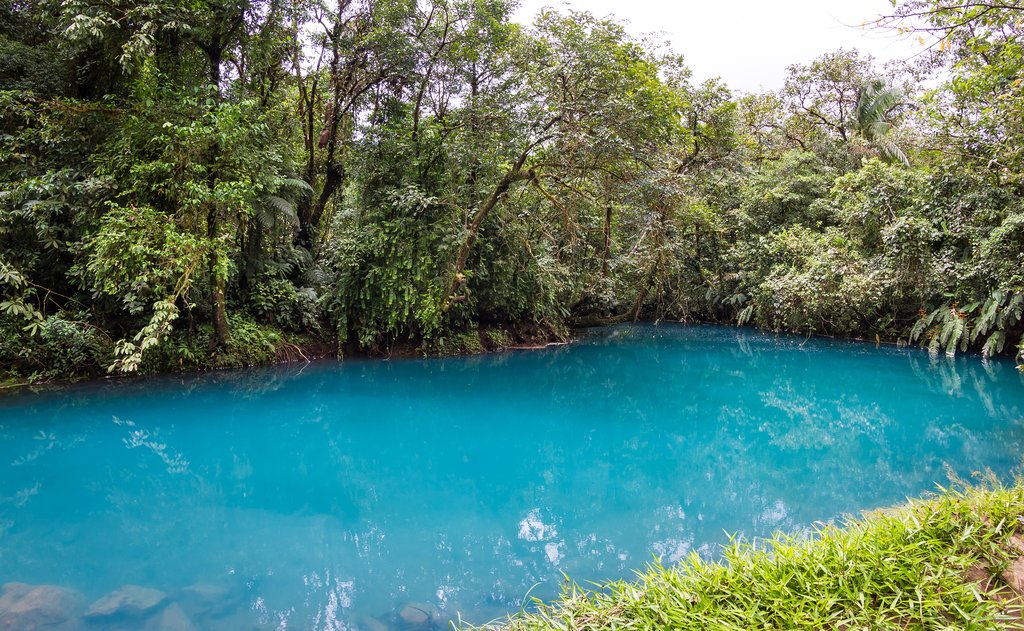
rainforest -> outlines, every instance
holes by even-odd
[[[851,46],[792,60],[778,86],[752,91],[694,71],[703,51],[639,31],[618,18],[562,5],[524,17],[516,0],[0,0],[0,630],[285,629],[436,631],[443,629],[1008,629],[1024,621],[1024,479],[1019,472],[1024,435],[1024,0],[892,0],[858,28],[915,45],[915,53],[884,63]],[[760,53],[721,22],[701,25],[753,59]],[[777,10],[798,22],[796,2]]]
[[[457,354],[571,339],[575,328],[642,320],[740,324],[771,330],[928,346],[934,353],[1018,354],[1024,305],[1024,8],[1022,4],[907,0],[864,27],[920,39],[922,52],[908,61],[878,65],[868,54],[845,48],[789,66],[783,88],[756,94],[730,90],[726,79],[696,82],[682,56],[612,19],[570,10],[543,9],[528,26],[510,19],[516,5],[506,0],[69,0],[0,2],[0,368],[7,383],[260,364],[332,355]]]

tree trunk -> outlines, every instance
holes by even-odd
[[[214,335],[211,341],[211,350],[225,350],[230,334],[230,330],[226,314],[225,295],[226,278],[218,271],[221,253],[214,249],[209,256],[209,271],[211,278],[211,298],[212,320]],[[208,237],[212,240],[216,238],[218,226],[217,215],[217,210],[214,206],[208,213]]]
[[[343,95],[340,40],[344,22],[339,19],[335,23],[331,36],[332,55],[329,72],[331,90],[329,94],[330,99],[325,112],[324,126],[317,142],[313,145],[314,130],[312,113],[309,118],[308,143],[307,182],[314,187],[315,173],[315,150],[327,148],[323,163],[325,175],[324,185],[315,203],[301,202],[298,209],[299,229],[294,243],[312,252],[315,246],[321,218],[332,196],[342,185],[345,175],[343,166],[337,163],[337,152],[339,144],[339,131],[345,111],[343,107]],[[308,108],[311,114],[313,108],[313,99],[309,99]]]
[[[553,137],[549,132],[563,118],[561,113],[550,119],[540,130],[541,135],[523,150],[512,167],[508,170],[473,216],[468,228],[467,234],[458,254],[452,279],[443,309],[445,312],[455,303],[466,299],[466,295],[457,293],[466,282],[463,274],[469,255],[482,223],[486,217],[514,182],[533,179],[537,176],[533,169],[524,169],[526,161],[537,147]]]
[[[478,113],[479,78],[475,61],[471,65],[471,73],[469,82],[470,88],[470,123],[469,127],[472,149],[468,175],[470,207],[476,207],[478,200],[477,190],[481,163],[477,149],[480,132],[480,123]]]
[[[610,270],[611,246],[611,234],[612,208],[611,204],[607,202],[605,210],[604,233],[604,246],[602,266],[602,273],[604,278],[608,278]]]
[[[296,244],[312,252],[316,244],[318,228],[328,203],[333,195],[342,185],[345,179],[345,170],[340,164],[333,164],[328,169],[323,187],[320,194],[309,210],[305,221],[301,222],[299,231],[296,238]]]
[[[449,309],[454,302],[459,302],[465,299],[465,294],[458,294],[465,282],[463,273],[471,250],[483,221],[514,182],[535,177],[532,170],[524,171],[523,167],[528,153],[524,153],[517,162],[515,166],[506,173],[498,183],[485,201],[475,213],[469,226],[468,231],[458,255],[444,310]]]
[[[230,337],[230,330],[228,321],[226,316],[225,295],[225,281],[221,275],[215,275],[212,293],[212,298],[214,310],[213,317],[214,338],[212,344],[217,350],[224,350]]]
[[[226,312],[225,297],[226,278],[219,271],[221,254],[215,247],[209,254],[209,271],[211,278],[211,306],[214,335],[211,341],[211,350],[222,350],[226,348],[230,333]],[[220,85],[221,75],[220,68],[223,50],[223,45],[220,36],[212,37],[207,50],[211,86],[214,92],[214,103],[220,103]],[[218,237],[219,209],[215,202],[210,206],[207,216],[207,236],[212,241]],[[221,150],[219,144],[215,142],[210,147],[211,156],[208,164],[216,165]],[[209,185],[214,188],[218,175],[215,165],[209,172]]]

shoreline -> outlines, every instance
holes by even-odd
[[[1024,543],[1020,522],[1024,509],[1024,482],[1019,478],[1005,486],[989,475],[976,485],[954,480],[952,487],[908,501],[899,506],[866,511],[836,524],[823,524],[806,540],[780,532],[768,541],[753,543],[734,542],[724,547],[721,561],[706,561],[694,556],[674,566],[653,561],[633,579],[580,586],[568,579],[563,596],[503,619],[478,625],[462,623],[456,628],[467,631],[540,631],[553,628],[578,628],[599,631],[622,628],[659,629],[754,628],[792,629],[803,628],[930,628],[936,623],[954,624],[958,628],[1019,628],[1024,622]]]
[[[306,346],[286,341],[275,355],[285,358],[267,362],[199,366],[181,370],[158,370],[141,373],[97,375],[31,381],[26,378],[11,379],[0,376],[0,397],[24,388],[68,385],[86,382],[104,382],[164,375],[199,374],[218,371],[308,363],[319,360],[376,359],[463,357],[500,353],[515,350],[539,350],[572,344],[578,340],[581,332],[626,324],[709,326],[733,328],[769,335],[808,339],[821,339],[901,349],[928,350],[921,345],[908,343],[901,339],[849,337],[819,333],[802,333],[708,321],[655,319],[629,322],[583,327],[574,327],[558,330],[549,325],[521,324],[484,325],[475,329],[439,338],[431,343],[409,340],[397,342],[388,348],[361,349],[351,345],[343,350],[325,340],[312,340]],[[963,355],[985,361],[998,358],[1013,360],[1021,370],[1024,366],[1010,353],[1002,353],[992,358],[985,357],[976,351],[967,351]]]
[[[275,361],[221,365],[211,364],[180,370],[159,370],[137,373],[120,373],[58,378],[32,381],[27,378],[9,378],[0,372],[0,397],[30,388],[56,387],[90,382],[105,383],[169,375],[190,375],[250,368],[307,364],[317,360],[374,359],[383,360],[405,358],[456,357],[492,354],[515,350],[537,350],[570,344],[577,339],[573,329],[559,331],[549,326],[542,326],[530,323],[525,325],[493,325],[441,338],[427,347],[424,342],[406,341],[399,342],[386,349],[360,349],[351,346],[340,350],[338,343],[312,339],[310,344],[301,345],[287,340],[275,351]]]

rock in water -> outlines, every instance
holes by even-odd
[[[100,618],[118,616],[138,616],[145,613],[151,612],[164,603],[167,595],[163,592],[155,589],[131,585],[126,585],[94,602],[85,613],[85,618]]]
[[[180,590],[173,599],[181,604],[186,612],[197,618],[216,617],[222,617],[237,609],[243,600],[239,594],[224,586],[208,584],[194,584]]]
[[[23,583],[11,582],[3,585],[3,591],[0,597],[0,613],[5,612],[16,603],[25,595],[32,590],[33,586]]]
[[[398,615],[405,624],[416,626],[426,626],[431,617],[432,609],[429,605],[424,605],[416,603],[411,603],[404,606]]]
[[[382,621],[374,617],[367,616],[359,619],[357,627],[360,631],[390,631],[390,627]]]
[[[189,617],[180,605],[172,603],[151,619],[149,623],[146,627],[146,631],[198,631],[198,628]]]
[[[70,628],[83,602],[83,598],[78,592],[60,587],[47,585],[33,586],[21,583],[9,583],[4,585],[3,594],[0,598],[0,631],[28,631],[61,630]]]

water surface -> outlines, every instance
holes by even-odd
[[[214,629],[413,629],[397,615],[409,602],[434,615],[435,626],[458,613],[478,623],[519,609],[527,594],[547,598],[558,594],[564,571],[580,582],[625,577],[655,558],[674,563],[692,552],[711,555],[731,532],[750,537],[805,530],[813,523],[919,496],[947,480],[946,467],[964,476],[987,467],[1004,474],[1017,466],[1024,442],[1024,382],[1012,362],[933,358],[918,350],[769,335],[733,328],[638,325],[601,330],[568,347],[454,359],[318,362],[309,365],[80,385],[0,396],[0,581],[54,584],[78,589],[87,603],[125,584],[154,587],[181,601],[197,626]],[[194,585],[209,586],[222,602],[196,604],[182,596]]]

